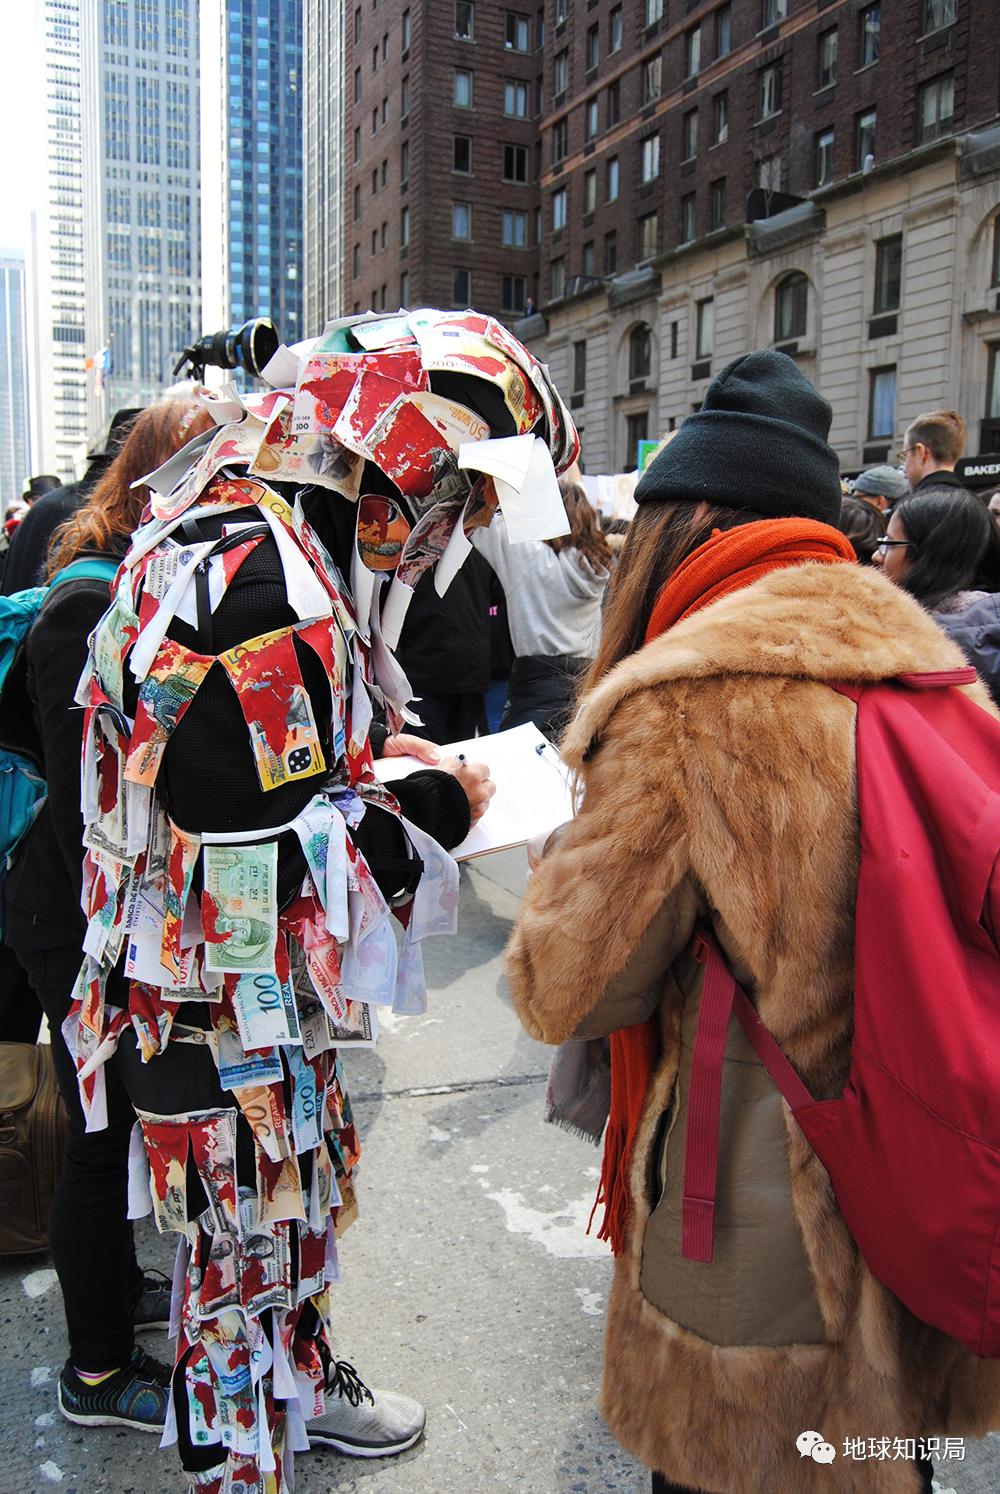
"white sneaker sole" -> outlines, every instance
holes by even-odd
[[[372,1459],[393,1456],[409,1449],[423,1436],[424,1430],[423,1426],[406,1438],[394,1444],[384,1444],[375,1446],[350,1442],[329,1433],[312,1433],[307,1422],[306,1429],[311,1447],[329,1448],[349,1457],[365,1458]]]
[[[85,1427],[108,1426],[129,1428],[159,1435],[163,1434],[163,1425],[152,1424],[109,1415],[82,1415],[69,1411],[62,1402],[61,1395],[57,1395],[58,1409],[63,1417],[73,1424]]]

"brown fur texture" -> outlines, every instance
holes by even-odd
[[[914,1467],[902,1460],[849,1460],[843,1453],[844,1438],[980,1434],[1000,1425],[1000,1364],[980,1360],[911,1316],[867,1271],[837,1210],[826,1174],[786,1111],[791,1196],[825,1328],[823,1344],[720,1347],[681,1326],[641,1295],[640,1278],[651,1155],[678,1068],[678,980],[667,980],[638,1008],[622,996],[630,959],[662,905],[689,908],[692,887],[726,934],[727,947],[752,978],[761,1015],[815,1097],[837,1096],[849,1072],[852,1023],[853,915],[858,862],[852,703],[817,682],[882,680],[904,672],[961,667],[961,653],[914,601],[874,572],[855,567],[808,564],[778,572],[694,615],[617,667],[585,700],[565,737],[564,755],[581,776],[583,805],[530,882],[506,960],[516,1008],[532,1035],[558,1044],[582,1026],[591,1034],[641,1020],[659,1004],[666,1050],[649,1092],[632,1169],[630,1239],[616,1270],[609,1311],[602,1409],[616,1437],[650,1466],[711,1494],[910,1494],[920,1487]],[[831,1466],[799,1458],[795,1438],[813,1428],[834,1444],[839,1456]],[[986,692],[977,684],[968,693],[991,711]],[[947,1208],[947,1200],[928,1198],[927,1208]]]

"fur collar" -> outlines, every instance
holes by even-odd
[[[631,695],[670,681],[736,675],[870,683],[903,673],[962,667],[968,663],[959,649],[913,598],[873,569],[854,565],[809,562],[777,571],[695,613],[621,663],[587,695],[560,745],[564,758],[573,768],[580,768],[589,748],[619,705]],[[976,698],[982,705],[987,697],[976,686]]]

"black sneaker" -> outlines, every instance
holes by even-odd
[[[169,1327],[172,1284],[170,1280],[164,1273],[154,1270],[145,1270],[143,1274],[143,1289],[133,1311],[133,1326],[137,1332],[157,1330],[165,1330]]]
[[[63,1416],[72,1423],[84,1426],[124,1426],[151,1432],[162,1432],[167,1413],[172,1370],[136,1347],[129,1362],[100,1384],[90,1387],[80,1379],[69,1360],[60,1374],[57,1392],[58,1406]]]

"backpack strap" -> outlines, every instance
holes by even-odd
[[[79,580],[98,580],[107,582],[109,586],[117,573],[120,563],[109,558],[97,557],[88,557],[73,561],[54,575],[50,583],[50,589],[65,582]]]
[[[976,670],[970,666],[947,670],[919,672],[904,672],[885,681],[870,682],[874,684],[899,683],[911,689],[924,690],[971,684],[975,683],[978,677]],[[830,688],[847,697],[858,701],[865,686],[840,682],[830,682]]]
[[[763,1023],[745,992],[738,986],[712,930],[705,927],[698,931],[689,952],[705,968],[689,1085],[682,1207],[682,1257],[710,1263],[713,1257],[715,1207],[720,1125],[722,1068],[730,1018],[734,1010],[749,1040],[793,1113],[812,1102],[813,1098]]]

